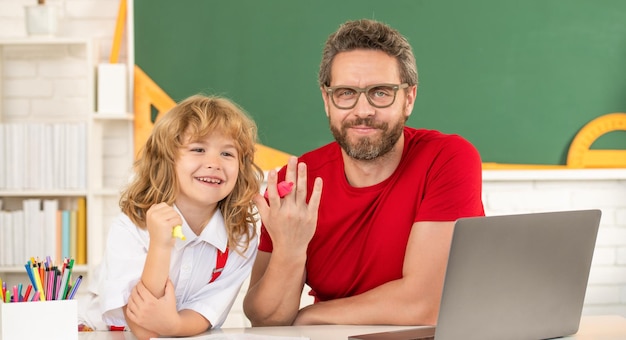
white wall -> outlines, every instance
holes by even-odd
[[[602,220],[592,267],[584,310],[584,314],[620,314],[626,316],[626,170],[510,171],[485,171],[484,186],[484,201],[487,215],[576,209],[599,208],[603,211]],[[48,0],[48,4],[57,4],[61,10],[59,35],[93,38],[100,51],[97,61],[108,61],[119,2],[115,0]],[[23,5],[34,4],[37,0],[0,0],[0,38],[26,36]],[[11,94],[11,100],[3,100],[3,112],[15,112],[16,106],[28,100],[21,97],[16,79],[28,73],[29,54],[14,53],[10,55],[11,60],[4,72],[4,77],[11,77],[2,90],[4,95]],[[242,291],[224,327],[235,327],[250,324],[242,314],[241,304],[244,292]],[[115,153],[124,137],[118,133],[112,133],[107,140],[111,147],[104,150],[112,150],[110,164],[115,164]],[[114,199],[108,208],[114,216],[116,207]],[[121,62],[127,53],[122,47]],[[309,303],[311,298],[303,297],[303,303]]]
[[[591,269],[583,313],[588,315],[601,314],[615,314],[626,315],[626,168],[617,170],[553,170],[531,171],[484,171],[483,199],[487,215],[513,214],[518,213],[598,208],[603,211]]]
[[[46,3],[57,6],[59,10],[59,20],[58,35],[61,36],[93,38],[95,43],[99,48],[100,54],[97,58],[101,61],[108,61],[111,49],[119,4],[119,0],[46,0]],[[38,0],[0,0],[0,38],[9,37],[26,37],[25,12],[24,6],[36,4]],[[126,49],[122,46],[120,54],[121,62],[126,57]]]

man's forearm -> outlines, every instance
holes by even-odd
[[[297,314],[299,309],[299,295],[298,293],[297,304],[293,294],[285,293],[285,290],[274,290],[268,291],[258,287],[252,288],[245,299],[245,305],[244,309],[246,316],[250,319],[252,326],[284,326],[291,325]]]
[[[299,312],[294,324],[300,325],[321,324],[364,324],[413,325],[435,325],[439,306],[439,298],[421,296],[417,293],[418,287],[411,287],[403,278],[382,285],[362,294],[350,297],[317,303],[304,308]]]
[[[273,254],[265,271],[257,282],[250,287],[244,300],[244,311],[246,315],[250,320],[253,326],[262,326],[291,325],[298,313],[302,291],[304,284],[304,264],[306,260],[301,260],[290,258],[282,260],[280,256]]]

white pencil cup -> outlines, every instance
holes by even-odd
[[[77,304],[77,300],[57,300],[55,301],[19,302],[7,303],[0,303],[0,340],[14,340],[35,339],[58,340],[78,340]]]

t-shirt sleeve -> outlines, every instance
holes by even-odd
[[[261,251],[268,252],[272,252],[273,250],[273,244],[271,238],[268,233],[264,226],[261,226],[259,241],[259,245],[258,250]]]
[[[482,200],[482,164],[480,156],[476,148],[465,139],[457,135],[452,135],[447,138],[440,140],[441,144],[433,159],[427,178],[426,189],[422,201],[417,203],[415,222],[420,221],[454,221],[459,218],[484,215]]]

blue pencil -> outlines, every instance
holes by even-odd
[[[77,291],[79,286],[82,281],[83,276],[81,275],[79,275],[75,281],[73,286],[67,298],[67,300],[73,299],[73,298]]]
[[[25,265],[25,268],[29,278],[33,286],[36,287],[36,283],[32,272],[31,263],[29,260]]]

